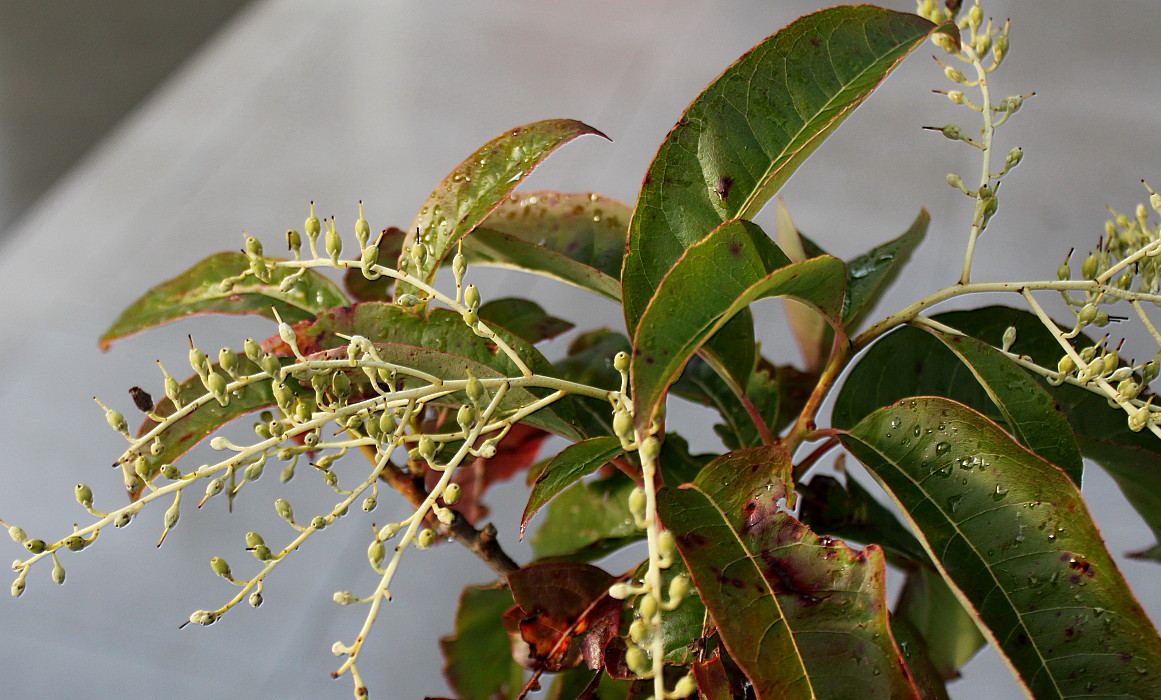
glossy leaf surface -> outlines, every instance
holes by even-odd
[[[899,505],[943,575],[971,605],[1028,691],[1037,698],[1089,695],[1152,697],[1161,693],[1161,642],[1108,554],[1074,483],[1060,470],[1018,444],[999,427],[975,411],[945,398],[926,397],[906,400],[869,415],[842,438],[845,445],[877,477]]]
[[[531,540],[533,552],[537,559],[552,558],[564,558],[582,560],[595,559],[630,543],[644,538],[644,532],[635,526],[628,505],[628,496],[635,484],[620,474],[599,481],[576,483],[553,498],[543,510],[543,521]]]
[[[622,275],[628,329],[633,330],[666,272],[686,250],[727,220],[752,218],[811,152],[860,104],[908,53],[920,45],[935,26],[917,16],[867,6],[831,8],[803,17],[762,42],[731,66],[698,96],[663,142],[644,179],[629,232],[628,250]]]
[[[758,227],[746,221],[733,221],[723,224],[703,240],[690,247],[665,277],[642,317],[635,336],[631,368],[633,394],[637,408],[635,416],[640,426],[647,423],[669,384],[673,382],[693,353],[734,315],[757,299],[778,296],[792,297],[817,308],[826,317],[836,319],[842,308],[845,271],[843,263],[834,257],[816,258],[792,264]]]
[[[521,538],[533,515],[556,495],[589,474],[594,472],[623,451],[618,437],[599,436],[568,446],[557,455],[534,478],[531,491],[520,522],[520,532]]]
[[[930,220],[930,215],[922,209],[907,231],[898,237],[848,261],[846,295],[842,317],[844,326],[850,331],[858,327],[896,278],[904,265],[910,260],[910,256],[925,236]]]
[[[592,291],[620,303],[620,271],[624,254],[624,242],[632,212],[627,205],[600,195],[585,193],[563,193],[542,191],[514,194],[505,199],[471,236],[464,240],[464,253],[469,263],[511,267],[553,278]]]
[[[938,573],[921,567],[909,572],[895,610],[896,616],[908,622],[918,633],[925,642],[923,650],[938,676],[945,681],[960,677],[959,669],[973,657],[986,642],[979,630],[971,613],[965,610],[948,585]]]
[[[1003,418],[967,366],[927,333],[905,328],[892,333],[870,348],[852,369],[836,401],[832,419],[837,427],[847,428],[876,409],[911,395],[941,395],[961,402],[998,421]],[[1131,432],[1124,413],[1110,408],[1103,397],[1070,385],[1054,387],[1038,380],[1060,406],[1077,438],[1081,453],[1097,462],[1112,475],[1131,504],[1149,525],[1155,537],[1161,538],[1161,491],[1156,488],[1156,475],[1161,467],[1161,440],[1147,431]],[[1029,357],[1042,366],[1054,367],[1062,352],[1058,343],[1035,316],[1027,311],[999,306],[993,306],[967,311],[959,311],[936,315],[933,319],[998,347],[1008,326],[1017,329],[1016,340],[1010,351]],[[1081,336],[1075,340],[1078,346],[1090,345],[1091,341]],[[905,332],[906,338],[883,343]]]
[[[409,227],[400,260],[401,267],[407,262],[410,249],[418,240],[428,248],[426,257],[419,269],[407,269],[426,282],[431,282],[442,261],[457,241],[477,227],[512,191],[538,165],[558,147],[582,135],[589,134],[604,135],[592,127],[575,120],[557,119],[537,122],[512,129],[491,140],[459,165],[431,193]]]
[[[889,632],[883,551],[874,545],[857,552],[839,541],[817,536],[779,508],[778,501],[785,496],[791,469],[789,456],[779,448],[765,447],[730,452],[709,464],[690,486],[664,489],[657,496],[664,525],[672,531],[702,600],[717,627],[722,642],[753,685],[756,698],[918,697]]]
[[[221,281],[250,271],[250,264],[246,255],[238,252],[223,252],[208,257],[176,277],[155,287],[131,304],[99,339],[99,347],[106,351],[115,340],[189,316],[208,313],[239,315],[252,314],[274,319],[273,307],[289,323],[309,319],[323,310],[350,303],[342,291],[325,277],[308,269],[299,282],[287,291],[279,290],[280,283],[293,271],[286,268],[273,268],[269,282],[262,282],[251,275],[236,283],[226,292],[220,286]]]

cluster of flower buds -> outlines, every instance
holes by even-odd
[[[1132,217],[1113,211],[1095,248],[1081,263],[1080,279],[1100,281],[1122,291],[1154,296],[1161,294],[1161,261],[1157,260],[1161,248],[1161,224],[1149,223],[1149,211],[1144,204],[1138,204]],[[1091,305],[1115,302],[1120,298],[1102,291],[1092,291],[1082,300],[1069,297],[1070,304],[1079,308],[1078,315]],[[1150,194],[1150,208],[1161,215],[1161,196],[1144,182]],[[1072,279],[1073,274],[1067,257],[1056,273],[1060,280]],[[1161,300],[1153,299],[1158,304]]]

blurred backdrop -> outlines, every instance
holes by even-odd
[[[167,3],[46,0],[38,3],[0,2],[0,292],[8,320],[0,336],[0,419],[6,447],[0,463],[0,516],[47,540],[88,517],[72,500],[76,482],[92,484],[99,508],[121,500],[120,475],[107,467],[124,446],[90,398],[96,395],[130,414],[129,385],[161,391],[155,359],[183,373],[188,332],[207,350],[274,333],[273,325],[250,319],[197,319],[120,342],[102,356],[94,341],[123,307],[147,289],[215,251],[240,248],[242,231],[263,238],[271,251],[287,228],[300,226],[312,199],[348,233],[361,198],[372,226],[405,225],[433,186],[476,147],[509,127],[549,117],[581,118],[614,140],[582,139],[550,158],[523,188],[595,191],[631,203],[657,145],[693,97],[740,54],[799,15],[821,8],[821,0],[591,0],[587,3],[447,0],[441,3],[275,0]],[[23,599],[0,601],[0,675],[6,697],[348,698],[350,679],[330,680],[332,643],[355,635],[364,611],[331,603],[335,590],[367,591],[375,582],[364,556],[369,527],[406,514],[385,496],[373,519],[358,513],[308,544],[268,580],[261,609],[237,609],[211,628],[176,629],[193,609],[218,607],[233,591],[206,566],[218,554],[245,571],[242,534],[255,528],[274,541],[285,527],[271,509],[278,480],[269,478],[239,497],[230,515],[220,499],[187,513],[159,551],[160,508],[80,554],[63,557],[69,581],[57,589],[44,566],[32,572]],[[988,14],[1013,20],[1011,56],[993,80],[999,94],[1038,93],[997,135],[1002,149],[1022,145],[1026,160],[1005,182],[1000,208],[976,257],[976,279],[1050,278],[1071,246],[1087,253],[1104,227],[1108,206],[1127,212],[1146,197],[1138,181],[1161,182],[1160,74],[1148,51],[1161,24],[1150,0],[1093,3],[1085,0],[990,0]],[[930,91],[948,87],[928,48],[918,51],[819,150],[782,191],[799,228],[839,256],[852,256],[903,231],[921,206],[932,212],[933,225],[906,278],[882,302],[886,312],[956,279],[970,214],[967,200],[946,187],[946,172],[976,172],[974,153],[919,127],[957,121],[974,130],[967,114]],[[492,578],[470,555],[451,546],[408,555],[361,666],[375,698],[415,698],[444,692],[436,639],[449,632],[460,587]],[[622,323],[617,308],[544,280],[510,273],[470,272],[488,298],[527,294],[582,329]],[[1085,493],[1114,555],[1153,543],[1142,523],[1099,469],[1086,470]],[[985,650],[950,689],[954,698],[1021,696],[995,655]],[[1155,566],[1122,559],[1123,570],[1152,619],[1161,621],[1161,584]],[[527,562],[529,549],[515,540],[519,483],[497,493],[492,513],[510,552]],[[794,360],[793,344],[779,334],[779,307],[761,306],[766,354]],[[676,413],[705,449],[714,445],[703,415]],[[315,483],[290,484],[296,509],[310,511]],[[1146,338],[1134,337],[1123,355],[1142,358],[1157,351]],[[892,9],[913,10],[912,0],[882,0]]]

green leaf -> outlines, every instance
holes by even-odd
[[[896,616],[908,622],[924,640],[924,652],[939,677],[945,681],[960,677],[959,669],[973,657],[986,643],[971,614],[965,610],[959,600],[939,574],[925,568],[909,571],[895,611]]]
[[[619,303],[621,299],[619,278],[624,254],[624,243],[632,210],[622,203],[596,194],[580,193],[575,194],[541,191],[513,194],[503,201],[470,237],[464,238],[464,254],[469,263],[510,267],[556,279],[594,292]]]
[[[492,300],[483,304],[479,309],[479,317],[492,325],[497,325],[531,344],[553,338],[573,328],[574,324],[549,314],[535,302],[526,299],[509,297]]]
[[[1074,436],[1067,420],[1054,399],[1035,379],[1013,361],[988,344],[971,337],[952,335],[929,329],[925,329],[957,355],[972,372],[991,400],[1000,411],[1006,424],[1018,441],[1046,460],[1064,470],[1078,485],[1081,481],[1082,458]]]
[[[250,275],[223,291],[220,285],[222,280],[248,273],[250,269],[248,258],[240,252],[222,252],[204,259],[180,275],[155,287],[131,304],[99,339],[99,347],[106,351],[115,340],[189,316],[210,313],[237,315],[253,314],[273,319],[275,308],[287,323],[308,319],[326,309],[350,303],[339,288],[319,273],[308,269],[299,282],[285,292],[280,290],[280,283],[294,271],[287,268],[272,268],[269,282],[263,282]]]
[[[584,477],[592,473],[623,452],[619,439],[614,437],[602,436],[593,438],[568,446],[549,462],[534,478],[531,491],[520,522],[520,535],[522,539],[529,521],[537,511],[559,493]]]
[[[629,231],[628,249],[622,274],[627,326],[632,332],[665,274],[685,251],[727,220],[752,218],[812,151],[859,105],[908,53],[920,45],[936,27],[920,17],[867,6],[832,8],[801,18],[759,44],[730,67],[695,100],[663,142],[643,182]]]
[[[204,439],[228,423],[246,414],[275,406],[270,379],[257,379],[240,390],[231,393],[229,403],[223,407],[215,400],[207,401],[171,424],[159,437],[161,449],[156,455],[150,450],[141,455],[149,466],[150,473],[156,474],[163,464],[175,462]],[[183,406],[187,406],[208,393],[198,374],[180,383],[179,396]],[[162,418],[173,415],[177,410],[169,398],[163,398],[155,405],[155,413]],[[239,355],[237,371],[241,374],[255,374],[261,370],[244,356]],[[145,435],[159,424],[147,418],[138,430],[138,436]],[[131,500],[136,500],[145,488],[143,484],[140,489],[129,494]],[[214,363],[211,369],[224,377],[229,376]],[[134,467],[129,463],[122,467],[131,471]]]
[[[631,681],[613,679],[601,671],[593,671],[582,667],[563,672],[555,675],[544,700],[625,700],[630,690]],[[583,695],[589,691],[590,695]]]
[[[458,241],[474,229],[554,150],[581,135],[594,134],[604,137],[599,131],[579,121],[563,119],[536,122],[509,130],[489,142],[457,166],[429,196],[409,227],[399,263],[400,270],[410,264],[409,251],[418,240],[428,247],[427,255],[419,270],[407,269],[430,284],[443,260]]]
[[[825,316],[836,321],[842,307],[845,270],[842,262],[832,257],[816,258],[792,264],[755,224],[743,221],[729,221],[686,251],[665,277],[637,326],[631,366],[631,377],[638,424],[643,425],[649,422],[666,389],[676,378],[693,353],[734,315],[757,299],[776,296],[788,296],[815,307]]]
[[[899,329],[872,346],[851,371],[837,399],[832,418],[837,427],[848,428],[876,409],[910,395],[940,395],[963,403],[998,421],[1003,417],[965,365],[931,336],[914,329]],[[1157,470],[1161,470],[1161,440],[1146,431],[1138,433],[1129,430],[1124,412],[1110,408],[1103,397],[1067,384],[1055,387],[1039,381],[1059,404],[1078,439],[1081,453],[1100,464],[1117,482],[1129,502],[1145,520],[1155,536],[1161,540],[1161,493],[1155,487]],[[978,309],[937,314],[934,319],[994,346],[1001,345],[1004,332],[1010,326],[1017,329],[1016,340],[1010,351],[1030,358],[1042,366],[1054,368],[1063,351],[1037,317],[1027,311],[999,306],[991,306]],[[1078,347],[1093,343],[1083,335],[1073,340]],[[897,333],[908,335],[894,340]]]
[[[845,698],[863,696],[915,697],[915,691],[890,634],[885,587],[885,564],[881,548],[872,545],[859,552],[834,539],[820,538],[779,508],[777,501],[786,495],[792,467],[788,453],[775,446],[732,451],[709,464],[691,486],[678,489],[664,488],[658,494],[659,511],[666,527],[672,532],[702,600],[717,627],[722,642],[753,684],[756,698]]]
[[[1109,556],[1074,483],[1063,472],[1015,442],[1006,432],[977,412],[942,397],[911,398],[871,414],[842,437],[844,444],[883,484],[908,519],[943,576],[973,608],[991,640],[1008,661],[1031,696],[1043,698],[1086,695],[1153,697],[1161,696],[1161,642]]]
[[[455,614],[455,634],[440,639],[439,644],[444,654],[444,675],[461,700],[491,700],[515,698],[524,686],[524,669],[512,660],[512,650],[502,621],[505,611],[513,606],[512,593],[496,585],[486,586],[467,586],[460,598],[460,605]]]
[[[305,356],[330,350],[344,358],[348,341],[339,335],[361,335],[374,343],[384,360],[429,373],[443,379],[464,379],[466,367],[480,378],[512,377],[521,375],[514,363],[492,343],[478,336],[464,324],[459,314],[447,309],[433,307],[425,318],[387,303],[365,302],[322,312],[314,321],[297,324],[294,328],[299,349]],[[573,440],[581,439],[567,405],[559,403],[530,415],[525,422]],[[551,366],[535,348],[500,327],[493,329],[533,371],[542,374],[551,374]],[[546,391],[513,387],[501,405],[506,409],[529,403]],[[266,350],[282,356],[291,354],[289,348],[275,335],[263,345]]]
[[[898,237],[871,250],[847,262],[847,276],[846,295],[843,313],[843,323],[849,333],[857,328],[874,307],[884,292],[888,289],[925,235],[931,218],[925,209],[921,211],[908,230]]]
[[[524,670],[513,660],[509,640],[502,623],[503,613],[514,605],[513,596],[507,589],[493,586],[469,586],[463,592],[456,615],[455,634],[441,639],[440,645],[445,661],[444,672],[449,684],[463,700],[490,700],[514,698],[519,694],[524,682]]]
[[[611,477],[594,482],[580,482],[563,491],[548,503],[541,526],[531,539],[533,554],[538,560],[547,558],[594,559],[645,537],[644,532],[636,527],[628,505],[628,496],[635,484],[620,473]]]

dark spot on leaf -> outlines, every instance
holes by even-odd
[[[1133,658],[1133,654],[1126,652],[1121,652],[1119,655],[1119,660],[1123,663],[1129,663]]]
[[[704,547],[707,543],[707,539],[702,535],[695,533],[693,533],[675,538],[680,542],[683,547]]]
[[[734,182],[733,178],[727,176],[723,176],[718,179],[716,189],[716,193],[720,200],[726,200]]]
[[[744,588],[745,585],[743,581],[740,579],[732,577],[726,577],[721,579],[722,584],[723,583],[739,589]]]
[[[728,250],[730,255],[734,257],[739,257],[742,251],[742,247],[740,243],[736,241],[729,243]]]

